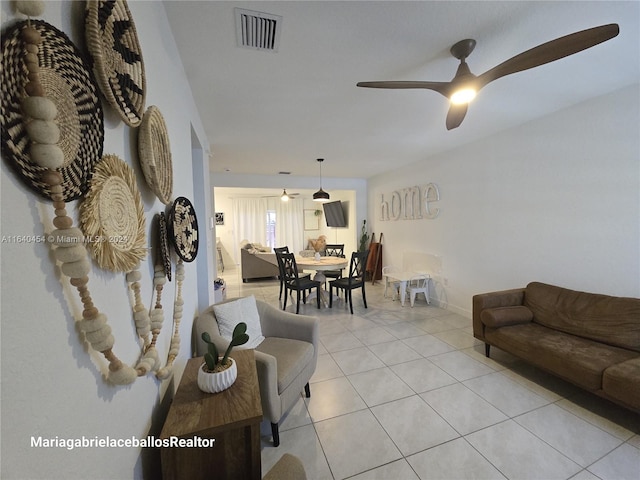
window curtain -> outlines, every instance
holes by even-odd
[[[303,202],[300,198],[286,202],[278,201],[275,206],[276,216],[276,242],[277,246],[288,246],[290,251],[296,254],[303,249],[304,241],[304,219]]]
[[[266,199],[260,198],[237,198],[232,200],[232,211],[234,230],[235,245],[234,252],[238,252],[242,241],[246,240],[250,243],[260,243],[266,246],[266,233],[267,203]],[[239,264],[239,258],[235,259]]]

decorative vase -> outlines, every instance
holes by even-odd
[[[321,260],[321,256],[319,252],[316,252],[314,256],[314,257],[316,261],[320,261]]]
[[[228,358],[231,362],[231,366],[219,372],[213,372],[213,373],[205,371],[206,363],[202,364],[198,371],[197,382],[198,386],[203,392],[210,393],[218,393],[232,386],[237,377],[237,365],[233,358]]]

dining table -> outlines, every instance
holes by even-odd
[[[418,276],[425,276],[430,279],[431,278],[429,274],[424,272],[408,271],[392,271],[383,273],[386,282],[398,282],[399,286],[400,293],[400,301],[402,306],[404,306],[406,297],[407,284],[414,278]],[[428,304],[429,302],[429,296],[427,293],[425,296]]]
[[[296,263],[299,271],[302,270],[315,270],[316,273],[313,279],[316,281],[321,282],[322,286],[321,291],[322,300],[326,307],[329,291],[328,293],[324,287],[326,280],[326,278],[323,272],[325,271],[340,270],[346,268],[349,263],[349,259],[341,257],[329,256],[321,256],[319,259],[315,257],[304,257],[296,255]]]

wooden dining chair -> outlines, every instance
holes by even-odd
[[[282,310],[286,309],[288,294],[296,290],[297,298],[296,313],[299,313],[301,296],[303,297],[304,304],[306,302],[306,294],[307,290],[311,291],[316,288],[317,309],[320,309],[320,298],[321,294],[320,289],[322,282],[312,280],[308,277],[304,277],[299,275],[294,253],[283,253],[279,255],[282,261],[283,265],[284,287],[286,291]]]
[[[365,286],[365,271],[367,259],[369,254],[368,250],[361,252],[353,252],[351,256],[349,270],[349,275],[329,282],[329,307],[332,308],[333,293],[333,289],[336,288],[336,294],[340,290],[344,290],[345,296],[345,300],[350,306],[351,315],[353,311],[352,291],[357,288],[361,288],[364,306],[367,309]]]
[[[284,288],[284,277],[283,264],[279,258],[279,254],[286,253],[290,253],[287,245],[283,247],[275,247],[273,248],[278,264],[279,270],[280,290],[279,295],[279,299],[282,299],[282,295]],[[300,276],[310,278],[310,273],[301,273]]]
[[[344,251],[344,244],[327,244],[325,250],[325,255],[334,257],[345,258]],[[324,276],[329,279],[337,279],[342,277],[343,273],[342,268],[337,270],[329,270],[323,272]]]

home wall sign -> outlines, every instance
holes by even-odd
[[[385,197],[385,193],[380,195],[379,210],[379,220],[384,221],[431,219],[437,218],[441,209],[430,205],[440,200],[440,193],[437,185],[432,182],[422,187],[416,186],[393,191],[390,195]]]

